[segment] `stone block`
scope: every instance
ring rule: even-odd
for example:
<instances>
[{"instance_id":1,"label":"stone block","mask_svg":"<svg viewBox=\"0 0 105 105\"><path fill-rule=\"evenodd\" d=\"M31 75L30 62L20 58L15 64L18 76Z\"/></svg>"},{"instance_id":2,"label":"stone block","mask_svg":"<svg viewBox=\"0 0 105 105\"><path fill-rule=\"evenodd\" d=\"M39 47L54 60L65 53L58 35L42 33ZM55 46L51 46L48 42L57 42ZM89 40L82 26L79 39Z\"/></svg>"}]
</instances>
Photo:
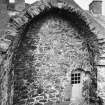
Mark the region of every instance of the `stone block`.
<instances>
[{"instance_id":1,"label":"stone block","mask_svg":"<svg viewBox=\"0 0 105 105\"><path fill-rule=\"evenodd\" d=\"M25 8L25 0L15 0L15 10L18 11L23 11Z\"/></svg>"},{"instance_id":2,"label":"stone block","mask_svg":"<svg viewBox=\"0 0 105 105\"><path fill-rule=\"evenodd\" d=\"M39 101L44 99L44 96L39 96L35 97L36 100Z\"/></svg>"},{"instance_id":3,"label":"stone block","mask_svg":"<svg viewBox=\"0 0 105 105\"><path fill-rule=\"evenodd\" d=\"M29 19L25 16L21 17L21 19L24 23L24 24L28 23Z\"/></svg>"},{"instance_id":4,"label":"stone block","mask_svg":"<svg viewBox=\"0 0 105 105\"><path fill-rule=\"evenodd\" d=\"M34 102L34 99L32 98L30 99L28 99L27 102L30 103Z\"/></svg>"},{"instance_id":5,"label":"stone block","mask_svg":"<svg viewBox=\"0 0 105 105\"><path fill-rule=\"evenodd\" d=\"M34 6L27 9L29 10L27 11L29 15L33 18L35 16L37 16L40 12L41 11L37 8L35 8Z\"/></svg>"},{"instance_id":6,"label":"stone block","mask_svg":"<svg viewBox=\"0 0 105 105\"><path fill-rule=\"evenodd\" d=\"M20 101L19 104L20 105L25 105L26 102L23 100L24 101Z\"/></svg>"},{"instance_id":7,"label":"stone block","mask_svg":"<svg viewBox=\"0 0 105 105\"><path fill-rule=\"evenodd\" d=\"M20 25L20 28L23 24L24 26L24 23L21 18L14 18L14 20L17 24L19 28Z\"/></svg>"},{"instance_id":8,"label":"stone block","mask_svg":"<svg viewBox=\"0 0 105 105\"><path fill-rule=\"evenodd\" d=\"M7 32L4 34L14 36L16 37L17 33L17 31L12 28L13 29L9 29L5 31Z\"/></svg>"},{"instance_id":9,"label":"stone block","mask_svg":"<svg viewBox=\"0 0 105 105\"><path fill-rule=\"evenodd\" d=\"M46 100L41 100L38 102L45 103L48 101Z\"/></svg>"},{"instance_id":10,"label":"stone block","mask_svg":"<svg viewBox=\"0 0 105 105\"><path fill-rule=\"evenodd\" d=\"M100 59L98 62L99 65L105 65L105 59Z\"/></svg>"},{"instance_id":11,"label":"stone block","mask_svg":"<svg viewBox=\"0 0 105 105\"><path fill-rule=\"evenodd\" d=\"M100 58L101 59L105 58L105 53L101 53Z\"/></svg>"},{"instance_id":12,"label":"stone block","mask_svg":"<svg viewBox=\"0 0 105 105\"><path fill-rule=\"evenodd\" d=\"M36 96L37 94L38 96L37 91L38 90L34 90L30 92L29 95L33 97L34 97L34 94Z\"/></svg>"},{"instance_id":13,"label":"stone block","mask_svg":"<svg viewBox=\"0 0 105 105\"><path fill-rule=\"evenodd\" d=\"M12 41L16 38L15 37L10 35L6 35L5 38L6 39Z\"/></svg>"},{"instance_id":14,"label":"stone block","mask_svg":"<svg viewBox=\"0 0 105 105\"><path fill-rule=\"evenodd\" d=\"M7 51L8 47L9 49L10 41L6 42L8 41L0 41L0 50L4 52Z\"/></svg>"}]
</instances>

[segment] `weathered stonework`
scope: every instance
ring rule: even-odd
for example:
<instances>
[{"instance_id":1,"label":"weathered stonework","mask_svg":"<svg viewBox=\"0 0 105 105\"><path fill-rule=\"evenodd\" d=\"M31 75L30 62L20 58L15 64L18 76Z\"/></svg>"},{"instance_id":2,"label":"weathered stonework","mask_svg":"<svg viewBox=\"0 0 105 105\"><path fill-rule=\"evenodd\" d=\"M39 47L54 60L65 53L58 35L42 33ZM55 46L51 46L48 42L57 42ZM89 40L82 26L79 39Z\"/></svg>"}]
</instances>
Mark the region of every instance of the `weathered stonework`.
<instances>
[{"instance_id":1,"label":"weathered stonework","mask_svg":"<svg viewBox=\"0 0 105 105\"><path fill-rule=\"evenodd\" d=\"M30 7L25 11L14 17L10 19L10 23L9 25L13 27L6 32L10 32L3 39L9 39L11 43L7 44L4 40L5 47L1 46L1 58L4 60L1 60L1 71L4 71L0 75L4 75L2 77L4 77L5 82L0 78L1 83L0 88L4 87L2 92L1 97L6 96L0 100L0 105L7 105L5 104L11 105L14 101L14 105L30 105L38 103L40 99L41 104L48 102L51 103L58 100L58 102L64 100L63 92L67 91L63 88L65 88L62 83L70 83L70 76L69 71L76 68L80 67L87 71L92 71L93 74L95 73L92 70L95 68L95 63L97 63L97 57L98 49L97 38L95 34L99 34L98 38L102 38L104 34L104 30L93 18L80 9L73 1L67 0L63 1L53 0L43 0L37 2ZM42 18L37 22L31 20L35 20L39 17L45 15L49 11L55 9L53 8L57 8L62 14L64 9L67 13L69 18L64 20L60 18L56 17L57 18L51 17L46 19ZM70 93L65 95L66 98L70 97ZM31 22L36 23L32 25L34 26L29 26ZM66 21L71 20L72 25ZM49 39L57 39L54 41ZM49 81L49 85L45 84ZM62 31L67 31L63 34ZM57 83L61 86L56 86ZM59 70L61 73L61 75L59 75ZM70 33L70 38L68 34L68 33ZM69 64L73 64L70 67ZM71 50L72 46L74 48ZM52 72L49 72L49 68L50 70ZM59 25L62 23L63 25ZM58 24L58 28L56 27ZM66 86L70 88L70 86ZM47 89L47 91L43 91ZM55 100L55 96L57 97ZM99 30L103 29L102 31Z\"/></svg>"},{"instance_id":2,"label":"weathered stonework","mask_svg":"<svg viewBox=\"0 0 105 105\"><path fill-rule=\"evenodd\" d=\"M102 13L102 1L100 0L96 0L92 1L92 2L89 6L89 11L93 13L94 14L101 15Z\"/></svg>"},{"instance_id":3,"label":"weathered stonework","mask_svg":"<svg viewBox=\"0 0 105 105\"><path fill-rule=\"evenodd\" d=\"M21 101L30 105L30 103L37 105L37 103L43 104L45 103L49 103L49 101L53 103L56 102L62 102L66 100L65 98L70 99L70 89L66 90L68 86L68 88L73 87L70 85L71 71L72 71L78 68L80 68L87 71L91 71L91 67L89 59L89 54L87 50L83 44L84 41L82 37L78 34L78 30L74 27L72 25L70 22L60 17L55 15L56 16L51 16L38 20L38 22L34 21L31 23L33 23L30 27L29 25L29 30L25 36L24 36L20 45L13 58L14 70L15 81L13 82L15 83L14 88L14 105L21 105Z\"/></svg>"}]
</instances>

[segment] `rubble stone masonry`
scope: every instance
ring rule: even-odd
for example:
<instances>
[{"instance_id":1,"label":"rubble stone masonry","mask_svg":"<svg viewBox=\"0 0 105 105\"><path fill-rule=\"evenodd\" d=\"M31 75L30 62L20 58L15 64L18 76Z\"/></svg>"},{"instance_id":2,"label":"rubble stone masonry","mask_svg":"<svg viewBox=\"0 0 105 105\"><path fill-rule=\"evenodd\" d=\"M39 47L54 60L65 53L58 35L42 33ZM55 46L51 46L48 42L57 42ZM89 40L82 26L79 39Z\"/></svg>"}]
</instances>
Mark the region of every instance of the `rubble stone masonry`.
<instances>
[{"instance_id":1,"label":"rubble stone masonry","mask_svg":"<svg viewBox=\"0 0 105 105\"><path fill-rule=\"evenodd\" d=\"M66 100L65 98L70 99L71 94L70 91L72 87L71 84L70 80L71 76L71 71L76 69L79 68L83 68L84 70L91 69L90 62L88 62L89 55L87 51L83 46L83 41L79 34L78 33L77 29L68 21L58 16L54 15L46 17L33 21L31 26L29 26L29 29L26 35L23 37L19 47L15 53L13 58L13 62L14 76L14 104L12 105L41 105L45 104L46 105L50 105L50 103L58 102L62 102ZM66 91L67 87L69 87L68 90L67 89Z\"/></svg>"}]
</instances>

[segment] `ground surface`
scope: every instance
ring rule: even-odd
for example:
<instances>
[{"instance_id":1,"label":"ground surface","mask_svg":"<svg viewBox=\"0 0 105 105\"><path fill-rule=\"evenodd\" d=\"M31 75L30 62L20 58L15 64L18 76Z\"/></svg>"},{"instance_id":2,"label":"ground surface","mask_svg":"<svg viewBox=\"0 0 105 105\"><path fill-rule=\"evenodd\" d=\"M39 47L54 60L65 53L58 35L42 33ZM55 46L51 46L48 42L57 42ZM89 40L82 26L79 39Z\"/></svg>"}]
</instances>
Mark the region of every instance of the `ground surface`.
<instances>
[{"instance_id":1,"label":"ground surface","mask_svg":"<svg viewBox=\"0 0 105 105\"><path fill-rule=\"evenodd\" d=\"M61 102L63 103L55 104L56 105L69 105L71 103L69 102ZM45 105L47 105L46 103ZM52 105L52 104L51 103L51 105ZM53 103L53 105L54 105L54 104Z\"/></svg>"},{"instance_id":2,"label":"ground surface","mask_svg":"<svg viewBox=\"0 0 105 105\"><path fill-rule=\"evenodd\" d=\"M59 104L56 105L69 105L69 102L63 102Z\"/></svg>"}]
</instances>

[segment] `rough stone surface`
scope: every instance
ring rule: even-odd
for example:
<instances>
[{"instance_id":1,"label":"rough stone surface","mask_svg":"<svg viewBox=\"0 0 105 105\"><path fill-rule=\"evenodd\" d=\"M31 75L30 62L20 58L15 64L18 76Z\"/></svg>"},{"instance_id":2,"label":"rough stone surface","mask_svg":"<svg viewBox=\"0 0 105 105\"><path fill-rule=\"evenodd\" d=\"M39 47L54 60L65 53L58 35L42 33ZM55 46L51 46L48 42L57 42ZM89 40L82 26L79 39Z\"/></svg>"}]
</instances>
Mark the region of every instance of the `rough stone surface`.
<instances>
[{"instance_id":1,"label":"rough stone surface","mask_svg":"<svg viewBox=\"0 0 105 105\"><path fill-rule=\"evenodd\" d=\"M97 90L98 96L99 96L103 99L104 105L105 103L105 41L103 40L105 40L104 36L103 38L99 40L100 50L100 57L98 61L97 71L98 69L97 74L97 83L98 87Z\"/></svg>"},{"instance_id":2,"label":"rough stone surface","mask_svg":"<svg viewBox=\"0 0 105 105\"><path fill-rule=\"evenodd\" d=\"M58 102L64 100L64 98L61 98L63 92L65 88L63 83L70 83L70 78L68 74L69 74L71 70L76 68L79 67L83 68L82 67L86 70L90 70L91 67L88 60L86 59L89 59L88 51L87 53L86 49L82 49L84 40L79 37L79 39L74 37L76 36L75 35L79 36L78 32L79 31L66 21L65 21L60 18L56 18L52 17L45 19L30 26L29 30L24 38L20 39L19 35L20 37L21 36L23 31L27 31L22 27L24 26L28 23L29 26L30 21L46 10L50 10L51 8L55 7L69 11L68 14L72 14L74 11L78 18L81 14L80 18L85 17L84 21L89 25L88 29L89 27L99 38L103 38L105 32L104 28L93 19L93 17L88 14L83 12L76 3L70 0L65 0L65 2L62 0L59 4L59 0L42 0L33 4L30 8L11 19L12 20L12 31L9 31L9 38L7 34L7 36L3 36L4 39L9 39L11 42L8 47L6 42L5 44L5 40L3 45L7 45L5 46L0 48L0 55L1 53L0 60L1 64L0 73L0 105L12 105L12 102L14 101L14 105L33 105L35 104L40 105L44 103L47 105L52 104L52 101L55 102L58 100ZM98 89L102 91L100 93L104 94L104 88L100 88ZM14 51L15 45L20 47L18 49ZM48 80L48 85L46 84L42 86L42 84L47 83ZM98 68L99 72L103 70ZM65 31L65 33L61 34L62 31ZM12 57L13 52L15 52L14 56ZM69 57L71 57L72 61L69 60ZM54 41L49 39L57 39ZM104 86L104 82L100 84ZM47 92L44 90L48 89L48 91ZM101 96L103 99L103 95L98 95ZM22 41L20 45L19 44L20 41ZM73 51L69 49L73 48ZM55 73L58 73L58 75L55 75ZM13 77L15 73L15 78L13 78ZM69 97L69 93L68 95L65 97ZM62 23L64 25L59 25ZM11 57L13 61L11 62ZM61 72L59 75L59 70ZM58 28L56 27L58 24ZM67 65L71 65L70 67ZM11 66L11 70L9 69ZM65 78L66 76L67 74L67 78ZM14 96L14 100L13 100L13 96ZM70 50L70 53L68 53L69 51ZM15 29L13 29L14 26ZM77 61L80 60L80 62ZM54 83L52 81L53 79ZM77 59L76 61L74 60ZM84 62L81 61L83 60ZM48 71L50 70L51 72Z\"/></svg>"},{"instance_id":3,"label":"rough stone surface","mask_svg":"<svg viewBox=\"0 0 105 105\"><path fill-rule=\"evenodd\" d=\"M91 12L94 14L102 14L102 1L92 1L92 2L89 6L90 13Z\"/></svg>"},{"instance_id":4,"label":"rough stone surface","mask_svg":"<svg viewBox=\"0 0 105 105\"><path fill-rule=\"evenodd\" d=\"M55 15L56 16L49 16L38 20L38 22L33 21L27 33L23 38L21 42L19 47L14 55L13 60L14 77L15 75L14 82L14 105L20 105L24 103L35 105L39 103L42 105L42 104L52 102L52 103L57 102L62 102L66 100L65 98L69 99L70 97L70 90L67 90L66 90L68 86L70 88L70 79L71 71L77 69L77 68L81 68L87 71L91 70L91 66L89 60L89 55L86 47L85 49L83 45L84 40L79 36L78 31L75 27L74 28L70 22L60 17Z\"/></svg>"}]
</instances>

